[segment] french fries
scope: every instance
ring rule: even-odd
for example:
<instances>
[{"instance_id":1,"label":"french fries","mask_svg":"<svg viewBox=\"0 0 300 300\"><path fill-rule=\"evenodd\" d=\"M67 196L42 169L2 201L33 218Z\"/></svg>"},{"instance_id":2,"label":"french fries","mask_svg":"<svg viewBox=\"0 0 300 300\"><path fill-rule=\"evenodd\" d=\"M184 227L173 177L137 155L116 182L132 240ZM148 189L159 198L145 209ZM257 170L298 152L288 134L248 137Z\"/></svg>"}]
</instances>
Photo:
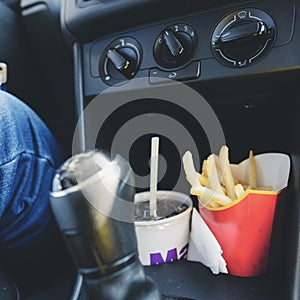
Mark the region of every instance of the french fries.
<instances>
[{"instance_id":1,"label":"french fries","mask_svg":"<svg viewBox=\"0 0 300 300\"><path fill-rule=\"evenodd\" d=\"M215 155L214 156L213 154L209 156L207 160L207 165L208 185L209 188L217 192L222 195L226 194L222 190L221 186L217 169Z\"/></svg>"},{"instance_id":2,"label":"french fries","mask_svg":"<svg viewBox=\"0 0 300 300\"><path fill-rule=\"evenodd\" d=\"M237 198L234 187L235 187L235 181L232 174L229 161L229 150L227 146L222 146L219 153L219 157L221 172L221 180L226 189L227 193L230 198L235 199Z\"/></svg>"},{"instance_id":3,"label":"french fries","mask_svg":"<svg viewBox=\"0 0 300 300\"><path fill-rule=\"evenodd\" d=\"M231 204L232 200L225 195L223 194L221 194L211 189L204 187L200 185L196 185L198 186L193 186L191 189L191 194L194 195L200 196L202 198L210 200L213 199L214 201L215 202L219 204L218 206L225 206Z\"/></svg>"},{"instance_id":4,"label":"french fries","mask_svg":"<svg viewBox=\"0 0 300 300\"><path fill-rule=\"evenodd\" d=\"M256 165L255 160L252 149L249 153L249 184L252 189L256 189L257 187L256 170Z\"/></svg>"},{"instance_id":5,"label":"french fries","mask_svg":"<svg viewBox=\"0 0 300 300\"><path fill-rule=\"evenodd\" d=\"M187 181L191 184L190 194L198 196L203 206L207 206L213 208L224 207L229 205L238 198L242 197L246 190L251 189L265 191L270 191L274 190L271 186L259 187L257 183L257 174L255 158L252 149L249 153L248 182L235 178L230 167L229 150L227 146L222 146L218 155L212 154L204 161L203 159L201 173L198 173L195 169L191 152L187 151L184 155L182 161Z\"/></svg>"},{"instance_id":6,"label":"french fries","mask_svg":"<svg viewBox=\"0 0 300 300\"><path fill-rule=\"evenodd\" d=\"M191 186L196 186L198 183L198 175L199 175L196 171L194 165L191 152L189 151L187 151L184 155L182 159L187 181L189 182Z\"/></svg>"},{"instance_id":7,"label":"french fries","mask_svg":"<svg viewBox=\"0 0 300 300\"><path fill-rule=\"evenodd\" d=\"M238 198L242 196L244 194L245 190L243 186L241 185L243 184L238 184L234 186L234 190L236 195Z\"/></svg>"}]
</instances>

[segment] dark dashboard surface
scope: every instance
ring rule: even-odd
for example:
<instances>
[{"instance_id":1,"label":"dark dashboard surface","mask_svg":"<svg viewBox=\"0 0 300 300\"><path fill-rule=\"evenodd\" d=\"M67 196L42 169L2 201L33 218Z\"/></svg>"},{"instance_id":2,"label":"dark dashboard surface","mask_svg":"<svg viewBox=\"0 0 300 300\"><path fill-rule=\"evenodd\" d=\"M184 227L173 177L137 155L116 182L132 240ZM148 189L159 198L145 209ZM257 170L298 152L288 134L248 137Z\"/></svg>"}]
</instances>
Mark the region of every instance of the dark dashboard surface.
<instances>
[{"instance_id":1,"label":"dark dashboard surface","mask_svg":"<svg viewBox=\"0 0 300 300\"><path fill-rule=\"evenodd\" d=\"M80 42L85 42L94 40L100 36L120 30L141 24L148 24L154 21L179 16L198 10L205 10L240 3L254 2L256 1L242 0L237 1L227 0L202 1L192 0L129 0L125 1L119 0L80 0L78 1L63 1L61 16L64 21L63 26L64 30L76 40Z\"/></svg>"}]
</instances>

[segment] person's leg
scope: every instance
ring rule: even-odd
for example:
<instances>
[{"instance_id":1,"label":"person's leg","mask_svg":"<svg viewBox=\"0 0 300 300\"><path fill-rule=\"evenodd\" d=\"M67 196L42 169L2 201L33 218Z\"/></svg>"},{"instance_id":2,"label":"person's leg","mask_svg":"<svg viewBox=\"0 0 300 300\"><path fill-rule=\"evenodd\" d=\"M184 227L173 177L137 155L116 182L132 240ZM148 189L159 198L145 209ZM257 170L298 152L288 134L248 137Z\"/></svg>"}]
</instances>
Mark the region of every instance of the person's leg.
<instances>
[{"instance_id":1,"label":"person's leg","mask_svg":"<svg viewBox=\"0 0 300 300\"><path fill-rule=\"evenodd\" d=\"M36 114L26 105L8 93L0 91L0 265L13 274L20 282L24 279L19 277L26 276L30 278L32 272L42 271L42 266L35 265L45 263L45 268L49 267L48 263L59 259L59 254L57 250L61 250L62 243L51 212L48 196L55 170L64 158L61 149L48 129Z\"/></svg>"}]
</instances>

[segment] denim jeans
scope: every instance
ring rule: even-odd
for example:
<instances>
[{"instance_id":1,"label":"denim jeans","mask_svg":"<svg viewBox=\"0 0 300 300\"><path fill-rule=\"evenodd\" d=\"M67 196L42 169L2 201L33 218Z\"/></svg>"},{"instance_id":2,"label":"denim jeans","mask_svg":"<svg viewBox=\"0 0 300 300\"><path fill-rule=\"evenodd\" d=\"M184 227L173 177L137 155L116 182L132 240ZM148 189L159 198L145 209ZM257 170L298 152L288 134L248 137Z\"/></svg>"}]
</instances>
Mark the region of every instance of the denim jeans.
<instances>
[{"instance_id":1,"label":"denim jeans","mask_svg":"<svg viewBox=\"0 0 300 300\"><path fill-rule=\"evenodd\" d=\"M0 266L10 272L15 279L22 281L24 276L30 276L34 271L47 273L52 261L58 262L62 254L61 250L64 246L52 214L48 196L55 170L64 158L62 150L49 130L41 120L27 105L8 93L0 90Z\"/></svg>"}]
</instances>

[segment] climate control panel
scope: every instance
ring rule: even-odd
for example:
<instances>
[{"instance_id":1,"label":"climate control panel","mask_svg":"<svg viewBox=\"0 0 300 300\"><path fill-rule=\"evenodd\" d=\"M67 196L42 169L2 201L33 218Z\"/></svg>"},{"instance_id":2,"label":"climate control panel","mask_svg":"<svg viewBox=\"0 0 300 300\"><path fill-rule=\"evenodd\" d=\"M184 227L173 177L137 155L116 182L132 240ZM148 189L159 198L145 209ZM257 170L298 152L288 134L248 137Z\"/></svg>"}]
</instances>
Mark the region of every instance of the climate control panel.
<instances>
[{"instance_id":1,"label":"climate control panel","mask_svg":"<svg viewBox=\"0 0 300 300\"><path fill-rule=\"evenodd\" d=\"M295 23L295 8L293 4L293 0L289 0L285 3L279 2L273 2L272 7L267 6L268 0L260 0L255 3L256 7L223 8L215 10L196 13L192 15L133 29L129 31L117 32L114 36L102 38L96 41L87 43L84 47L85 62L89 67L87 72L85 69L85 85L90 94L106 89L108 86L121 85L135 78L146 77L149 84L159 84L165 81L171 80L196 82L229 76L237 76L283 68L285 63L284 56L279 54L280 50L291 42L293 35Z\"/></svg>"}]
</instances>

